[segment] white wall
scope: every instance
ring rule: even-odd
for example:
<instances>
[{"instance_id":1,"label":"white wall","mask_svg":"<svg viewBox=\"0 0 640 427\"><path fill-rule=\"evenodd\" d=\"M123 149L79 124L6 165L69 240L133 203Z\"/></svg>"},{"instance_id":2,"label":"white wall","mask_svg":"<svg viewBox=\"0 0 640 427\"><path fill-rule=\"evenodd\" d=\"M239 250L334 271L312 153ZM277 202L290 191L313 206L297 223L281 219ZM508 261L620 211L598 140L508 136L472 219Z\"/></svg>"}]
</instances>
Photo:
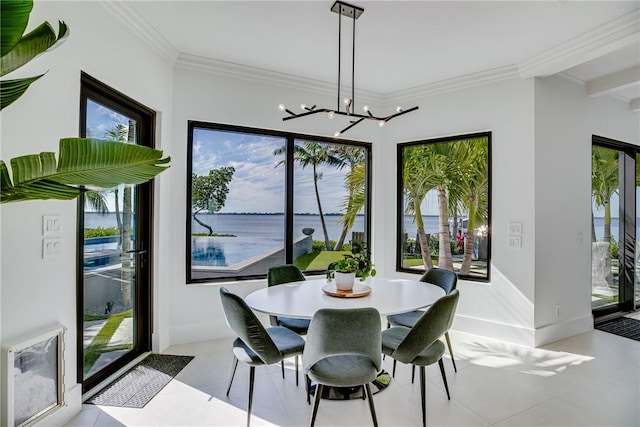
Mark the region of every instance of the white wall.
<instances>
[{"instance_id":1,"label":"white wall","mask_svg":"<svg viewBox=\"0 0 640 427\"><path fill-rule=\"evenodd\" d=\"M593 324L591 313L591 151L592 134L598 135L637 145L640 143L640 116L630 111L628 103L611 97L591 98L587 97L583 86L561 77L550 77L536 80L535 91L535 191L536 220L535 310L536 344L539 345L591 329ZM561 307L556 317L556 305Z\"/></svg>"},{"instance_id":2,"label":"white wall","mask_svg":"<svg viewBox=\"0 0 640 427\"><path fill-rule=\"evenodd\" d=\"M57 29L57 20L63 20L70 26L71 36L62 46L40 57L6 77L13 78L29 76L49 70L47 74L34 84L23 97L2 111L2 159L6 161L16 156L44 151L57 151L60 137L77 136L79 127L79 109L80 71L85 72L155 110L171 116L172 67L155 54L129 31L115 20L104 6L90 2L37 2L34 6L28 30L47 20ZM33 332L49 325L61 324L66 327L65 384L67 406L48 419L44 424L59 425L79 411L82 393L76 379L76 253L75 244L76 222L76 201L35 201L1 205L1 260L0 339L3 347L32 336ZM42 216L48 214L61 215L63 223L63 254L57 258L42 259ZM159 124L161 148L167 148L167 154L171 154L170 145L162 136L170 134L170 122L161 116ZM158 282L162 287L169 265L158 267ZM156 218L166 226L165 209L158 209ZM170 202L164 194L157 194L159 208ZM2 375L2 391L6 386L6 370ZM6 414L6 400L3 394L3 414ZM158 237L156 245L163 244L163 236ZM2 351L2 368L7 365ZM167 258L160 247L159 256Z\"/></svg>"}]
</instances>

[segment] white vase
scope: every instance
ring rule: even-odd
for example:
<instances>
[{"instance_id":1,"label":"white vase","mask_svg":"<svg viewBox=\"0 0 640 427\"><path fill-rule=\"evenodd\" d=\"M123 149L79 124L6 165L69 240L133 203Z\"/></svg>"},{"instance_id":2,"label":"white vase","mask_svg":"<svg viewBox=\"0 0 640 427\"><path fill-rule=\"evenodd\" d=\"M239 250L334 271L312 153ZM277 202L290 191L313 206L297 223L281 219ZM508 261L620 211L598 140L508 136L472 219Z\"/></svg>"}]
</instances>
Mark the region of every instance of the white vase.
<instances>
[{"instance_id":1,"label":"white vase","mask_svg":"<svg viewBox=\"0 0 640 427\"><path fill-rule=\"evenodd\" d=\"M352 289L355 281L355 272L349 273L334 272L334 278L337 290L347 291Z\"/></svg>"}]
</instances>

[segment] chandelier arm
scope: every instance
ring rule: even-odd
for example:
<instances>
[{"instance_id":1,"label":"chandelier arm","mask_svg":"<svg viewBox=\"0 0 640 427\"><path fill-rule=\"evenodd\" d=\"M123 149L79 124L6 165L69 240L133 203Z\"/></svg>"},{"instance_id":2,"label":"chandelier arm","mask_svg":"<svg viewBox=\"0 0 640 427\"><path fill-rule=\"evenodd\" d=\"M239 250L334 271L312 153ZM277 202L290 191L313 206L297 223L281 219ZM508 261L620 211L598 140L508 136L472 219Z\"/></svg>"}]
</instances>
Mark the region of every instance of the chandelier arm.
<instances>
[{"instance_id":1,"label":"chandelier arm","mask_svg":"<svg viewBox=\"0 0 640 427\"><path fill-rule=\"evenodd\" d=\"M363 121L366 117L362 117L355 121L354 121L348 126L339 132L341 134L347 131Z\"/></svg>"},{"instance_id":2,"label":"chandelier arm","mask_svg":"<svg viewBox=\"0 0 640 427\"><path fill-rule=\"evenodd\" d=\"M341 112L336 112L333 110L325 108L321 108L323 109L318 109L297 114L295 113L291 113L292 115L287 117L283 117L282 121L285 121L293 119L311 115L318 113L324 112L328 113L333 112L337 114L345 114Z\"/></svg>"},{"instance_id":3,"label":"chandelier arm","mask_svg":"<svg viewBox=\"0 0 640 427\"><path fill-rule=\"evenodd\" d=\"M341 99L340 95L341 85L341 27L342 13L338 13L339 18L338 29L338 75L337 98L337 111L340 111L340 105Z\"/></svg>"},{"instance_id":4,"label":"chandelier arm","mask_svg":"<svg viewBox=\"0 0 640 427\"><path fill-rule=\"evenodd\" d=\"M346 107L349 108L350 106L352 114L355 110L355 43L356 21L356 16L355 9L353 9L353 16L352 39L352 68L351 99L350 104Z\"/></svg>"},{"instance_id":5,"label":"chandelier arm","mask_svg":"<svg viewBox=\"0 0 640 427\"><path fill-rule=\"evenodd\" d=\"M399 116L413 111L418 110L418 108L420 107L416 106L409 109L398 112L387 117L382 119L383 120L387 122L392 119Z\"/></svg>"}]
</instances>

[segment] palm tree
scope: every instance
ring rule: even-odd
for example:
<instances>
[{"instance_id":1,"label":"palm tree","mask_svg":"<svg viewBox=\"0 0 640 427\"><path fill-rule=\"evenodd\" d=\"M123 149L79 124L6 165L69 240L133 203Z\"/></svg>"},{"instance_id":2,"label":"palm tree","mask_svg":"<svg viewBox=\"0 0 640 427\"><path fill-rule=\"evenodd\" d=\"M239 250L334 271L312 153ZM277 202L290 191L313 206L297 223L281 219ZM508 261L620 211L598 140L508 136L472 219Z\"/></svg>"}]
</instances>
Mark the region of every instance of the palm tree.
<instances>
[{"instance_id":1,"label":"palm tree","mask_svg":"<svg viewBox=\"0 0 640 427\"><path fill-rule=\"evenodd\" d=\"M117 124L111 129L105 132L105 137L111 140L121 142L125 142L127 139L128 128L122 124ZM119 186L113 189L112 192L114 193L115 205L115 213L117 224L118 230L120 231L120 235L123 236L123 228L122 219L120 214L119 193Z\"/></svg>"},{"instance_id":2,"label":"palm tree","mask_svg":"<svg viewBox=\"0 0 640 427\"><path fill-rule=\"evenodd\" d=\"M364 205L365 184L364 175L365 170L364 166L365 154L364 149L359 147L343 145L335 148L334 155L343 162L343 166L338 167L349 166L350 170L345 177L345 183L348 193L346 199L346 203L343 204L344 210L344 214L339 221L343 224L341 234L334 249L337 251L341 251L348 230L352 228L358 213ZM363 203L355 203L356 199L361 200Z\"/></svg>"},{"instance_id":3,"label":"palm tree","mask_svg":"<svg viewBox=\"0 0 640 427\"><path fill-rule=\"evenodd\" d=\"M448 193L451 192L453 200L459 200L460 197L455 193L461 180L461 172L458 163L456 152L455 144L449 143L437 143L435 144L428 144L430 154L424 159L425 167L429 172L431 181L435 184L435 188L437 192L439 220L439 252L438 267L450 270L453 270L453 266L450 242L449 217L450 205Z\"/></svg>"},{"instance_id":4,"label":"palm tree","mask_svg":"<svg viewBox=\"0 0 640 427\"><path fill-rule=\"evenodd\" d=\"M332 250L323 214L318 186L318 182L322 177L322 173L318 171L318 166L325 164L338 167L342 164L341 160L334 156L328 148L326 144L321 144L317 142L309 141L303 141L302 144L294 144L294 161L298 162L303 170L308 166L312 167L314 187L318 210L324 237L326 250ZM273 155L280 155L286 152L286 145L275 150ZM285 160L282 160L275 165L285 164Z\"/></svg>"},{"instance_id":5,"label":"palm tree","mask_svg":"<svg viewBox=\"0 0 640 427\"><path fill-rule=\"evenodd\" d=\"M464 180L458 184L460 189L462 210L467 212L467 229L465 234L464 255L460 270L460 274L466 275L470 272L475 235L475 231L479 225L486 223L488 215L488 155L486 138L458 142L459 158L463 167Z\"/></svg>"},{"instance_id":6,"label":"palm tree","mask_svg":"<svg viewBox=\"0 0 640 427\"><path fill-rule=\"evenodd\" d=\"M120 213L119 202L119 187L115 187L113 190L115 201L115 214L118 228L120 233L122 261L121 274L121 297L123 306L129 308L131 305L131 282L133 278L132 271L134 266L129 255L132 249L131 246L132 228L133 210L132 189L131 185L124 185L122 207L122 217ZM128 119L128 126L121 124L116 124L109 130L105 132L105 137L118 142L135 145L135 120Z\"/></svg>"},{"instance_id":7,"label":"palm tree","mask_svg":"<svg viewBox=\"0 0 640 427\"><path fill-rule=\"evenodd\" d=\"M592 149L592 195L595 206L604 208L604 231L603 242L611 242L611 210L610 201L612 196L618 192L618 176L619 172L618 151L604 147L594 145ZM595 241L595 228L592 222L592 240Z\"/></svg>"},{"instance_id":8,"label":"palm tree","mask_svg":"<svg viewBox=\"0 0 640 427\"><path fill-rule=\"evenodd\" d=\"M343 228L341 236L335 247L336 251L342 250L343 242L347 231L352 228L358 213L364 208L366 196L365 195L365 162L361 163L353 167L351 171L345 176L346 185L348 189L348 195L345 199L342 206L344 213L340 220L343 224Z\"/></svg>"},{"instance_id":9,"label":"palm tree","mask_svg":"<svg viewBox=\"0 0 640 427\"><path fill-rule=\"evenodd\" d=\"M404 149L403 158L403 185L406 201L406 214L413 214L417 229L417 237L420 244L422 260L426 270L433 267L433 263L429 249L429 244L424 227L424 223L421 210L421 205L427 193L435 187L429 170L423 166L426 164L425 159L429 158L431 154L430 146L426 145L420 145Z\"/></svg>"}]
</instances>

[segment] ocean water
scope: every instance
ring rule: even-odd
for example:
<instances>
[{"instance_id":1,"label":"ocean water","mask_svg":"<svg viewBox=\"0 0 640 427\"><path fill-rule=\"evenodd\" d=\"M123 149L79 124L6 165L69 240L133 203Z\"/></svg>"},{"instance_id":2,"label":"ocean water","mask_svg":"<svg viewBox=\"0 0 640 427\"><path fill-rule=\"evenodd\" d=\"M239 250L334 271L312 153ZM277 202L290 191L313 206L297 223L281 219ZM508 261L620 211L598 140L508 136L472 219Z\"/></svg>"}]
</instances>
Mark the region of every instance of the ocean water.
<instances>
[{"instance_id":1,"label":"ocean water","mask_svg":"<svg viewBox=\"0 0 640 427\"><path fill-rule=\"evenodd\" d=\"M239 237L248 237L272 239L284 239L284 214L203 214L197 216L201 221L211 226L216 234L232 234ZM303 235L302 228L313 228L315 231L313 235L313 240L323 240L321 223L318 215L302 215L296 214L294 218L294 237L299 237ZM114 212L103 215L88 212L85 216L85 228L106 227L116 227L116 221ZM342 224L338 223L340 215L326 215L325 222L330 240L338 241L342 230ZM426 232L432 234L438 232L438 216L423 216ZM405 229L408 236L414 239L417 229L412 218L407 216L405 220ZM352 229L348 232L346 240L351 240L351 231L364 231L364 216L358 216ZM191 224L193 233L206 233L207 230L192 219Z\"/></svg>"}]
</instances>

